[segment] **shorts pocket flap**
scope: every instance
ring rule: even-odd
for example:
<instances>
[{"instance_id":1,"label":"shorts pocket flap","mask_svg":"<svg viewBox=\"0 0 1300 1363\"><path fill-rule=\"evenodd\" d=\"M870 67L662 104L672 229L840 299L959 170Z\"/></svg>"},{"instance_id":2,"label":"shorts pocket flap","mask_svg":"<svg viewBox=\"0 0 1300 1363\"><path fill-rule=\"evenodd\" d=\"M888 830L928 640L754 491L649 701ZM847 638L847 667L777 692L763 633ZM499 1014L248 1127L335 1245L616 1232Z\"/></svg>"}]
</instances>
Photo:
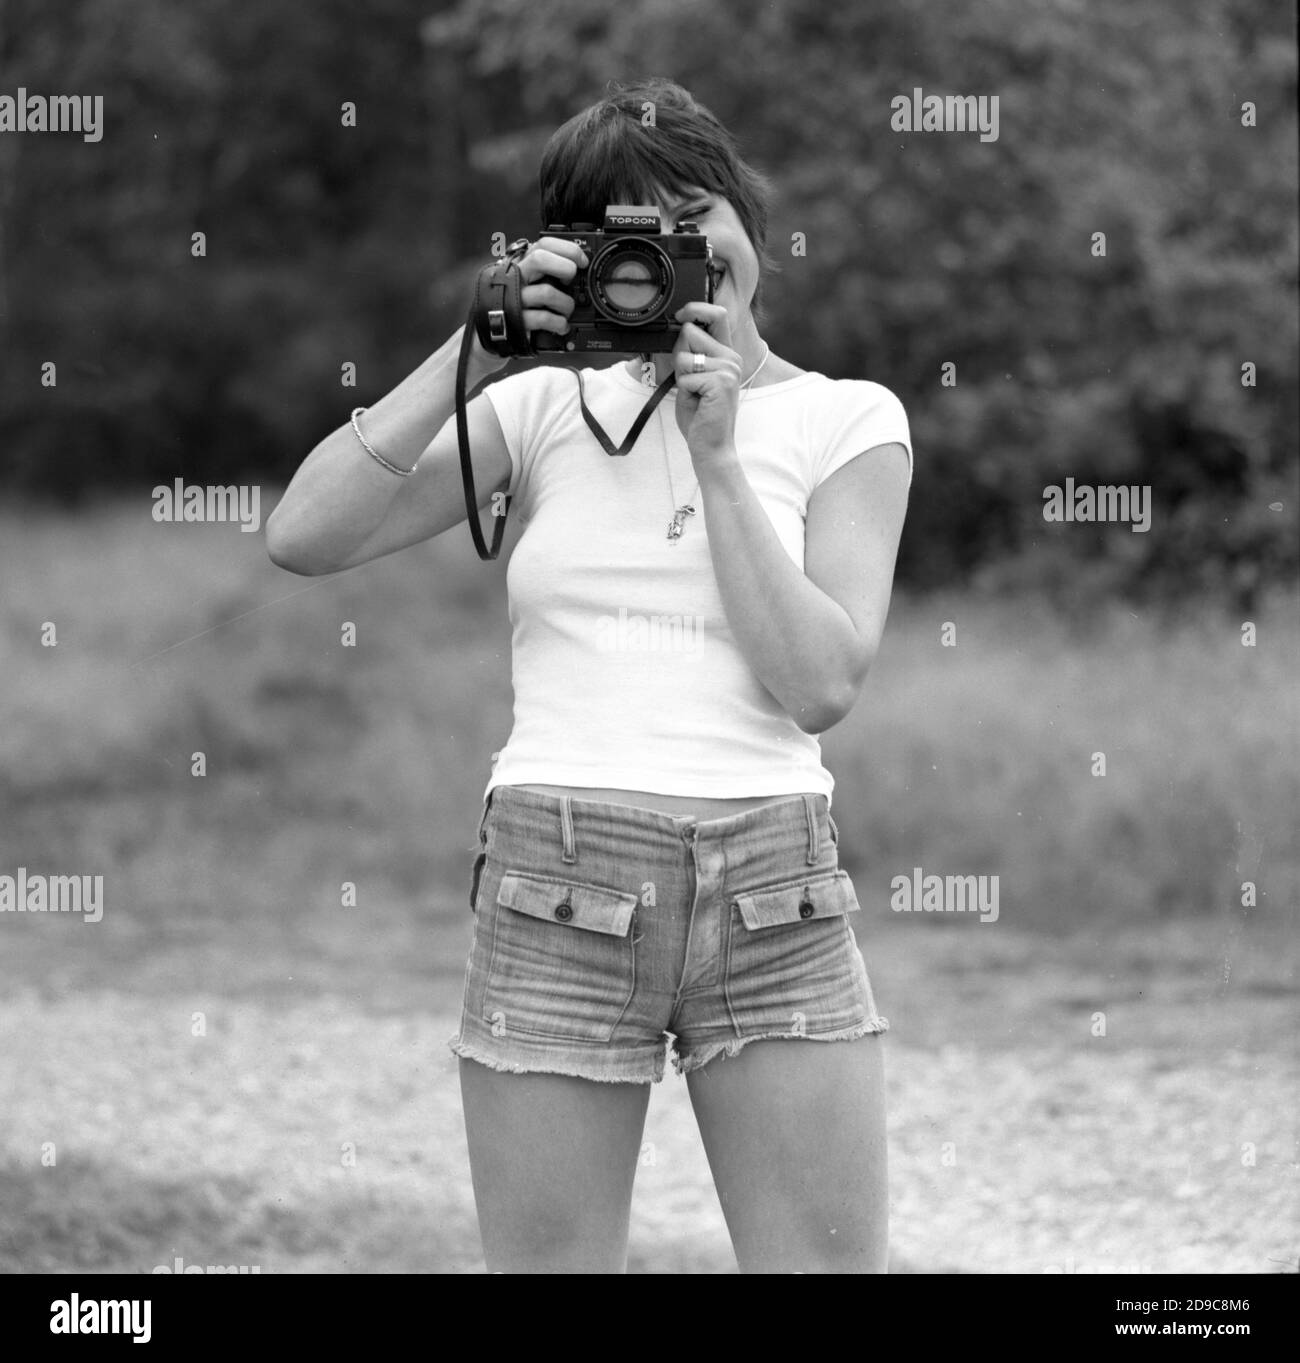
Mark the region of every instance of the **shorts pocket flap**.
<instances>
[{"instance_id":1,"label":"shorts pocket flap","mask_svg":"<svg viewBox=\"0 0 1300 1363\"><path fill-rule=\"evenodd\" d=\"M637 900L636 895L595 886L550 879L513 872L503 875L497 899L498 903L527 915L591 931L624 937L628 932Z\"/></svg>"},{"instance_id":2,"label":"shorts pocket flap","mask_svg":"<svg viewBox=\"0 0 1300 1363\"><path fill-rule=\"evenodd\" d=\"M789 882L784 885L737 895L735 901L746 927L751 930L802 921L807 919L840 916L860 909L852 882L847 872L841 870L832 875Z\"/></svg>"}]
</instances>

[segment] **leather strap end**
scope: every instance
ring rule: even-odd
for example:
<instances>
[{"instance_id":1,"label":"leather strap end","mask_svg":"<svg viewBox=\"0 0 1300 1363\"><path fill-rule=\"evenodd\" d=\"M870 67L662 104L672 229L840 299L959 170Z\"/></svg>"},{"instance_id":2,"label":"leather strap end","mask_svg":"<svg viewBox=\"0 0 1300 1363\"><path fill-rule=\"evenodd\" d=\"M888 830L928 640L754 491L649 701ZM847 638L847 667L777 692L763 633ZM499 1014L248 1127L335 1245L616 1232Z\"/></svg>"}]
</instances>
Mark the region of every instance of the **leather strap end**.
<instances>
[{"instance_id":1,"label":"leather strap end","mask_svg":"<svg viewBox=\"0 0 1300 1363\"><path fill-rule=\"evenodd\" d=\"M531 356L535 354L523 318L522 291L522 275L513 259L485 266L479 273L475 287L473 309L475 331L484 348L502 357Z\"/></svg>"}]
</instances>

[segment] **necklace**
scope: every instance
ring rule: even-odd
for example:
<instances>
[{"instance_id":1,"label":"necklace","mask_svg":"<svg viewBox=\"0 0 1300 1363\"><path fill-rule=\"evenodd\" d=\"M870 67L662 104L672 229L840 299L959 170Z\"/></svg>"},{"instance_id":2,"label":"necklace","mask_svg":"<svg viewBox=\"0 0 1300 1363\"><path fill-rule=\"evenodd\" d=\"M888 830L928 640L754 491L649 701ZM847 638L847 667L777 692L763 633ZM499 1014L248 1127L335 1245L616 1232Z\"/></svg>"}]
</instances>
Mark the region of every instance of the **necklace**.
<instances>
[{"instance_id":1,"label":"necklace","mask_svg":"<svg viewBox=\"0 0 1300 1363\"><path fill-rule=\"evenodd\" d=\"M682 535L687 517L696 513L693 501L699 486L698 478L687 502L677 507L667 528L667 539L674 544ZM664 437L664 454L666 471L670 487L670 501L676 503L667 451L667 433L661 406L659 413L661 427ZM770 356L770 347L764 341L764 356L750 377L740 385L741 393L749 387L762 369Z\"/></svg>"}]
</instances>

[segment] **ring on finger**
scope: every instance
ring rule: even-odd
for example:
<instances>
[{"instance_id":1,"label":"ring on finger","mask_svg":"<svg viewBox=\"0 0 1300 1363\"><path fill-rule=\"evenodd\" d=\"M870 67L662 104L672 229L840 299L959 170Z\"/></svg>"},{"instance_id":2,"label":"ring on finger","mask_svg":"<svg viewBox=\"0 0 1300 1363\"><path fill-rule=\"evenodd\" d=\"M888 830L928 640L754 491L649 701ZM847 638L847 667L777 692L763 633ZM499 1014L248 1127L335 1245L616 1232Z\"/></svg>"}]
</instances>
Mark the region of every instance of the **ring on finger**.
<instances>
[{"instance_id":1,"label":"ring on finger","mask_svg":"<svg viewBox=\"0 0 1300 1363\"><path fill-rule=\"evenodd\" d=\"M704 372L706 368L706 358L702 353L694 352L692 358L692 366L691 373L696 374Z\"/></svg>"}]
</instances>

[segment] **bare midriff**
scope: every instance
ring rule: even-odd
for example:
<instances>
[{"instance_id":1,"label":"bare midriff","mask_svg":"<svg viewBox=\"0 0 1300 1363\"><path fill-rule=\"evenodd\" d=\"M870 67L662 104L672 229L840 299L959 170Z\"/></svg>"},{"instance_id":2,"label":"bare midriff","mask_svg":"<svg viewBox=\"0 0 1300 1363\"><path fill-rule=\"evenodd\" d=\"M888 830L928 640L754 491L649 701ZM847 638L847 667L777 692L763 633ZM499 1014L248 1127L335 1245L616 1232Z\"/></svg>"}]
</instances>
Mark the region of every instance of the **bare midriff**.
<instances>
[{"instance_id":1,"label":"bare midriff","mask_svg":"<svg viewBox=\"0 0 1300 1363\"><path fill-rule=\"evenodd\" d=\"M796 798L788 794L723 798L669 795L660 793L606 788L584 788L538 784L521 784L516 788L554 796L568 796L574 799L634 806L673 815L704 819L722 818L777 801Z\"/></svg>"}]
</instances>

